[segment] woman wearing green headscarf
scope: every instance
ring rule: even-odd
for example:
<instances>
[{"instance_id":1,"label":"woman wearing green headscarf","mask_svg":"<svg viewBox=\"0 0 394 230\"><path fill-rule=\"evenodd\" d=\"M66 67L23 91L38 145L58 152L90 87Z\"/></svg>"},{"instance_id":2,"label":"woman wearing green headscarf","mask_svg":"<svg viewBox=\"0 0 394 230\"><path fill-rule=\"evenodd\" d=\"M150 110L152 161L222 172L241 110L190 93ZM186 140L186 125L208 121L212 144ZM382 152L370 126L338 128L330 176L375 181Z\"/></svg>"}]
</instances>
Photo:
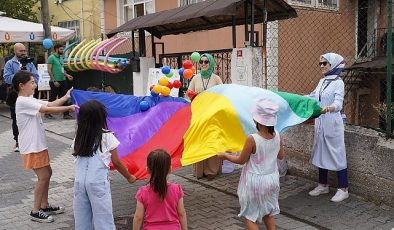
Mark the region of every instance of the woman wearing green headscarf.
<instances>
[{"instance_id":1,"label":"woman wearing green headscarf","mask_svg":"<svg viewBox=\"0 0 394 230\"><path fill-rule=\"evenodd\" d=\"M200 73L195 75L191 81L189 85L188 91L193 92L197 95L207 89L220 84L223 84L221 78L217 75L213 73L215 64L213 56L209 54L205 53L200 57L199 63L201 68ZM212 157L197 163L193 165L193 175L199 179L205 176L210 180L214 179L214 177L220 173L221 169L221 160L216 156Z\"/></svg>"}]
</instances>

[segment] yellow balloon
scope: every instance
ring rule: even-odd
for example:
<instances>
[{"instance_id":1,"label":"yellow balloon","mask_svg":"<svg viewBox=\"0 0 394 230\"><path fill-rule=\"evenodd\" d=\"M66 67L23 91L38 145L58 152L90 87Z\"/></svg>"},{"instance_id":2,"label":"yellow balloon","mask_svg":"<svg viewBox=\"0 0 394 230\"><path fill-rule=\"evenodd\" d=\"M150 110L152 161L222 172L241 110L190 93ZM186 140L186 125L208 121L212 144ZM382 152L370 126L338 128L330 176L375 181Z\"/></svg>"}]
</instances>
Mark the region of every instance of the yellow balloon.
<instances>
[{"instance_id":1,"label":"yellow balloon","mask_svg":"<svg viewBox=\"0 0 394 230\"><path fill-rule=\"evenodd\" d=\"M153 87L153 91L157 94L160 94L162 92L162 88L164 88L160 85L156 85Z\"/></svg>"},{"instance_id":2,"label":"yellow balloon","mask_svg":"<svg viewBox=\"0 0 394 230\"><path fill-rule=\"evenodd\" d=\"M162 88L161 94L164 96L169 96L170 94L171 89L165 86L163 87Z\"/></svg>"},{"instance_id":3,"label":"yellow balloon","mask_svg":"<svg viewBox=\"0 0 394 230\"><path fill-rule=\"evenodd\" d=\"M163 77L159 79L159 84L163 86L167 86L169 82L169 81L167 77Z\"/></svg>"}]
</instances>

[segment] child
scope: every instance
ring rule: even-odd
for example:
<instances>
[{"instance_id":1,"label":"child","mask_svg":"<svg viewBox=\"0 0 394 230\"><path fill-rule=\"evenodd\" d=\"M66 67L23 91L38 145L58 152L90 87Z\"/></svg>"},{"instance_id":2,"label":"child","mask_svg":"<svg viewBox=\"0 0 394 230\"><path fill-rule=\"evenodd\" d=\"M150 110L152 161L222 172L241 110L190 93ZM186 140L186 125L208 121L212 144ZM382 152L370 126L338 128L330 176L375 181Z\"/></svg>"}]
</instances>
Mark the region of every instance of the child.
<instances>
[{"instance_id":1,"label":"child","mask_svg":"<svg viewBox=\"0 0 394 230\"><path fill-rule=\"evenodd\" d=\"M45 136L45 131L40 113L59 113L67 111L75 111L76 105L62 106L70 97L70 89L64 97L51 102L42 101L32 97L36 87L33 76L30 72L24 71L20 71L14 75L12 82L12 88L9 94L9 98L13 98L12 103L15 103L17 125L19 129L19 135L18 139L19 147L24 168L33 170L38 178L35 188L34 195L34 205L30 215L31 220L41 222L51 222L54 220L51 214L59 214L64 212L64 207L48 204L48 192L50 179L52 174L52 170L49 162L49 158Z\"/></svg>"},{"instance_id":2,"label":"child","mask_svg":"<svg viewBox=\"0 0 394 230\"><path fill-rule=\"evenodd\" d=\"M118 171L126 178L129 183L133 183L136 179L133 175L132 176L121 162L118 156L117 149L119 142L112 132L108 131L106 122L107 114L104 106L99 102L95 100L89 100L80 107L77 122L78 126L74 144L74 152L73 154L76 158L73 207L75 223L75 229L93 229L100 230L98 229L108 230L115 229L110 184L108 177L109 169L109 165L111 161Z\"/></svg>"},{"instance_id":3,"label":"child","mask_svg":"<svg viewBox=\"0 0 394 230\"><path fill-rule=\"evenodd\" d=\"M187 224L186 213L183 202L183 198L184 194L180 185L167 182L167 176L170 172L171 168L171 160L169 154L163 150L159 149L149 153L147 160L147 167L150 174L150 179L148 184L140 188L139 189L135 197L137 201L136 209L133 222L133 230L141 229L142 220L144 220L143 230L155 229L166 230L180 230L178 229L187 230Z\"/></svg>"},{"instance_id":4,"label":"child","mask_svg":"<svg viewBox=\"0 0 394 230\"><path fill-rule=\"evenodd\" d=\"M268 230L275 229L275 219L272 217L280 212L278 201L280 187L279 186L279 176L277 162L277 158L282 160L284 156L283 145L278 132L273 129L276 124L276 115L278 106L265 99L261 99L256 102L252 109L252 116L256 125L258 132L247 137L243 150L239 156L235 156L224 153L218 153L219 158L228 160L234 163L241 164L246 163L242 170L237 192L241 208L239 215L246 218L245 222L247 229L259 229L258 224L263 220Z\"/></svg>"}]
</instances>

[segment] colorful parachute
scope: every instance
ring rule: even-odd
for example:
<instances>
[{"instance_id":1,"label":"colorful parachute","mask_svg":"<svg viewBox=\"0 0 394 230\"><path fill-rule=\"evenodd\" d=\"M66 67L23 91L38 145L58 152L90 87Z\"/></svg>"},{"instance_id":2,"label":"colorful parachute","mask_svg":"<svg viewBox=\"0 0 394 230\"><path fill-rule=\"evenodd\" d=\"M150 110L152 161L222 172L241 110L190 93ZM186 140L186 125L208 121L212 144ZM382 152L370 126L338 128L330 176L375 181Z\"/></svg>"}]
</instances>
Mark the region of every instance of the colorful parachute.
<instances>
[{"instance_id":1,"label":"colorful parachute","mask_svg":"<svg viewBox=\"0 0 394 230\"><path fill-rule=\"evenodd\" d=\"M279 106L277 131L282 131L291 126L299 124L313 117L319 116L321 109L317 102L306 97L282 92L275 92L254 87L249 87L238 85L226 84L213 87L197 96L191 104L182 98L166 97L141 97L74 90L72 92L72 98L76 104L81 104L90 99L95 99L101 102L106 106L108 113L108 128L113 131L121 143L118 149L119 154L130 173L134 174L139 180L148 177L146 169L146 158L150 151L159 148L165 149L171 156L173 169L209 158L219 152L223 152L227 150L236 151L241 151L247 135L255 132L255 126L249 112L254 100L261 98L269 98ZM140 104L149 104L150 109L142 112Z\"/></svg>"}]
</instances>

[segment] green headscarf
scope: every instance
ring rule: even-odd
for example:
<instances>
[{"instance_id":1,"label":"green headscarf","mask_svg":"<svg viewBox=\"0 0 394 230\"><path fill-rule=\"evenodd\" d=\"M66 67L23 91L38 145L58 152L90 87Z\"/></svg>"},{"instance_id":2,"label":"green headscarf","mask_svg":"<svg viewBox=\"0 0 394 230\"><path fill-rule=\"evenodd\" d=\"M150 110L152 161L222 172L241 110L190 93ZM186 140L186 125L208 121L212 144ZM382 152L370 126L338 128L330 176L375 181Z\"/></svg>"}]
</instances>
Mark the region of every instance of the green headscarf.
<instances>
[{"instance_id":1,"label":"green headscarf","mask_svg":"<svg viewBox=\"0 0 394 230\"><path fill-rule=\"evenodd\" d=\"M201 58L203 57L207 57L209 61L209 66L207 70L206 71L202 70L200 71L201 75L202 78L206 79L210 78L210 77L212 74L214 69L214 65L215 63L214 59L212 55L207 53L204 53L201 57Z\"/></svg>"}]
</instances>

